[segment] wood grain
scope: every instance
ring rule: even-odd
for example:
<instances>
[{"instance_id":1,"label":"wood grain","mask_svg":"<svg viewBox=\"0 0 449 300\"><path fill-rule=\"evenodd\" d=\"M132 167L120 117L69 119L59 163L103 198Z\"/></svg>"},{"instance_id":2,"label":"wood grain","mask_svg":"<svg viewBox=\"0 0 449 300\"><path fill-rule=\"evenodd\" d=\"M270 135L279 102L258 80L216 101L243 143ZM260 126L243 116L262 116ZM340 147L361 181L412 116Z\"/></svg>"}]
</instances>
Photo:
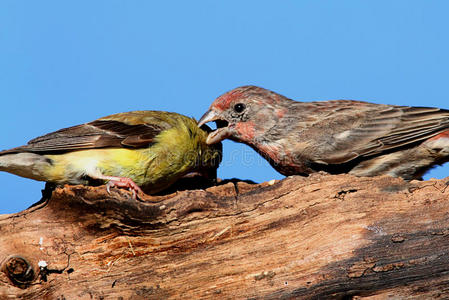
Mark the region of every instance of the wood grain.
<instances>
[{"instance_id":1,"label":"wood grain","mask_svg":"<svg viewBox=\"0 0 449 300\"><path fill-rule=\"evenodd\" d=\"M389 177L360 178L347 175L317 174L306 178L295 176L271 183L256 184L234 181L204 190L189 190L162 196L144 198L145 202L132 200L128 192L115 189L109 195L104 187L67 186L56 189L39 204L20 213L0 216L0 263L0 299L284 299L341 299L429 298L445 297L449 289L449 190L446 180L415 181L409 182Z\"/></svg>"}]
</instances>

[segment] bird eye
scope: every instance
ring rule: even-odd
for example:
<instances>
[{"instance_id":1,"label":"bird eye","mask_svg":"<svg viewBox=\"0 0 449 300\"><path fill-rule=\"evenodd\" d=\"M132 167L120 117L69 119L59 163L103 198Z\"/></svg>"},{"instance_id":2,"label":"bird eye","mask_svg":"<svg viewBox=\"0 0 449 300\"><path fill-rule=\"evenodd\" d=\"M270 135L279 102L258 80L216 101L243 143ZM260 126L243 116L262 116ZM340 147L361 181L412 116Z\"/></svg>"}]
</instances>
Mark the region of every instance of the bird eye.
<instances>
[{"instance_id":1,"label":"bird eye","mask_svg":"<svg viewBox=\"0 0 449 300\"><path fill-rule=\"evenodd\" d=\"M240 113L247 107L242 103L238 103L234 105L234 111L238 113Z\"/></svg>"}]
</instances>

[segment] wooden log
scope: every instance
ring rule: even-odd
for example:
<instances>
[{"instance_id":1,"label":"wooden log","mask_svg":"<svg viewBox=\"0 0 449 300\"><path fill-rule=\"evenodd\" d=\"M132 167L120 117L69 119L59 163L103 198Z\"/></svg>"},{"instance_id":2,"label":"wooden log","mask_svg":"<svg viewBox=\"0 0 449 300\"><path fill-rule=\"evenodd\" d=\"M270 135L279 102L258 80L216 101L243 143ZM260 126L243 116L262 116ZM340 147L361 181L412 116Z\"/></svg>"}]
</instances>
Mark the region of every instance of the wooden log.
<instances>
[{"instance_id":1,"label":"wooden log","mask_svg":"<svg viewBox=\"0 0 449 300\"><path fill-rule=\"evenodd\" d=\"M348 175L315 174L309 177L292 176L280 181L258 184L233 181L203 190L189 190L162 196L148 197L138 201L132 199L127 191L113 189L109 195L104 187L66 186L45 194L42 202L20 213L0 216L0 299L260 299L297 299L355 298L383 299L392 296L399 298L434 298L447 296L449 285L449 190L446 180L415 181L409 182L389 177L359 178Z\"/></svg>"}]
</instances>

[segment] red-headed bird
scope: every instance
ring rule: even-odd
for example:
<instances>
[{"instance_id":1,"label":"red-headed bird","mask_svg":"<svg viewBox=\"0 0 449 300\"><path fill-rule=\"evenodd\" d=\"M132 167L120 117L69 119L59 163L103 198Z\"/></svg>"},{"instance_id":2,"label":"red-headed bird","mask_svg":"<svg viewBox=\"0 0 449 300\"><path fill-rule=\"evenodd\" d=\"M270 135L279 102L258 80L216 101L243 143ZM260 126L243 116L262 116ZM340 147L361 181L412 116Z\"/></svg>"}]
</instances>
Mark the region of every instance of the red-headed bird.
<instances>
[{"instance_id":1,"label":"red-headed bird","mask_svg":"<svg viewBox=\"0 0 449 300\"><path fill-rule=\"evenodd\" d=\"M226 138L249 145L264 157L279 172L284 175L305 175L319 171L325 171L333 174L347 173L359 176L373 176L387 174L396 177L401 177L407 180L418 179L430 168L443 163L449 160L449 111L440 108L416 107L376 104L362 101L340 100L309 102L298 102L266 89L254 86L243 86L232 90L218 97L200 120L199 125L212 121L217 122L217 129L209 134L206 143L211 144L217 143Z\"/></svg>"}]
</instances>

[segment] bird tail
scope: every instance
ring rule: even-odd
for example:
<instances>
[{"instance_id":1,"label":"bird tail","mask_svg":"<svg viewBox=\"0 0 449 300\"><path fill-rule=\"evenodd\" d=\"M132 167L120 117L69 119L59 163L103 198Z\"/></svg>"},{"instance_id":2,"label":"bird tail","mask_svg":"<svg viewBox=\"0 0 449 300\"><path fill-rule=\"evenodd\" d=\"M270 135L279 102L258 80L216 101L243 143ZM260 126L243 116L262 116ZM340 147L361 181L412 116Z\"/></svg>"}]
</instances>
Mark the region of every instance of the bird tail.
<instances>
[{"instance_id":1,"label":"bird tail","mask_svg":"<svg viewBox=\"0 0 449 300\"><path fill-rule=\"evenodd\" d=\"M23 177L41 181L45 181L44 171L52 165L52 161L48 158L42 155L37 154L33 153L22 152L20 153L16 153L4 154L0 155L0 171L4 171L10 173Z\"/></svg>"}]
</instances>

